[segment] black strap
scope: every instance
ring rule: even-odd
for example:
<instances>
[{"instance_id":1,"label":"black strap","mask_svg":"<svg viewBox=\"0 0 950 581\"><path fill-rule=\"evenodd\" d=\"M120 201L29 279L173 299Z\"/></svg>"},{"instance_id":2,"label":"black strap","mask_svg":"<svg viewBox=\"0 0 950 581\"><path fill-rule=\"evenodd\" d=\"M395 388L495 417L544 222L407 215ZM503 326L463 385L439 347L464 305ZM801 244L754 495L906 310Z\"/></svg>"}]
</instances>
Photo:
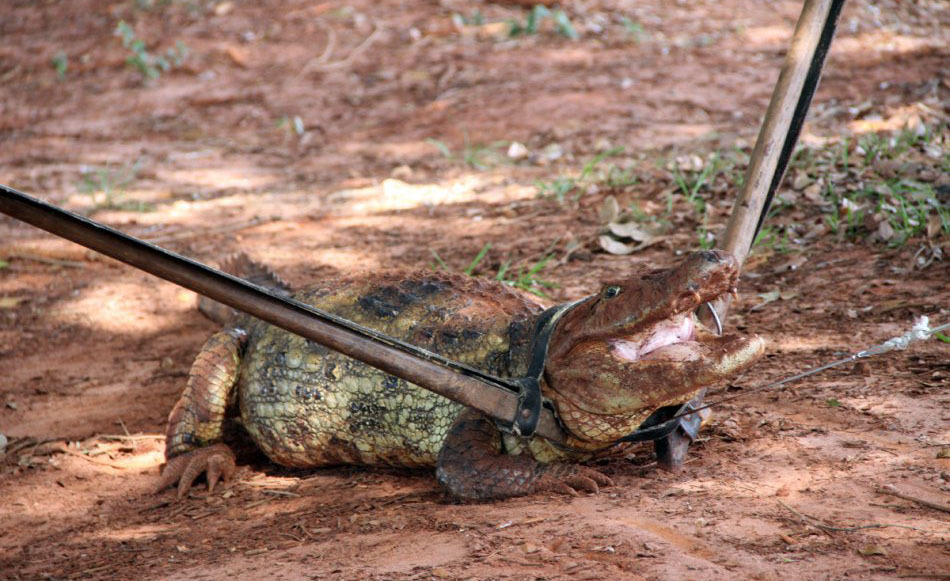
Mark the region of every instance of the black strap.
<instances>
[{"instance_id":1,"label":"black strap","mask_svg":"<svg viewBox=\"0 0 950 581\"><path fill-rule=\"evenodd\" d=\"M544 371L550 341L557 323L565 313L581 303L587 301L591 297L586 297L579 300L549 308L542 313L536 323L531 349L531 358L528 371L526 376L512 381L519 386L519 398L515 416L512 422L511 431L516 435L526 438L533 436L536 431L540 418L543 401L540 384Z\"/></svg>"},{"instance_id":2,"label":"black strap","mask_svg":"<svg viewBox=\"0 0 950 581\"><path fill-rule=\"evenodd\" d=\"M510 381L519 387L519 396L518 405L510 429L513 434L526 438L533 436L537 428L544 399L540 387L552 334L561 317L568 311L592 297L586 297L579 300L550 308L544 311L537 320L531 347L531 358L527 375ZM691 437L695 438L700 420L698 415L684 415L693 409L692 401L679 406L668 406L657 410L643 422L637 430L615 441L614 443L654 441L664 438L680 427Z\"/></svg>"},{"instance_id":3,"label":"black strap","mask_svg":"<svg viewBox=\"0 0 950 581\"><path fill-rule=\"evenodd\" d=\"M615 441L614 443L631 442L640 442L658 440L664 438L680 427L692 439L696 438L701 421L700 414L687 414L695 408L691 401L679 406L668 406L657 410L643 422L637 430Z\"/></svg>"}]
</instances>

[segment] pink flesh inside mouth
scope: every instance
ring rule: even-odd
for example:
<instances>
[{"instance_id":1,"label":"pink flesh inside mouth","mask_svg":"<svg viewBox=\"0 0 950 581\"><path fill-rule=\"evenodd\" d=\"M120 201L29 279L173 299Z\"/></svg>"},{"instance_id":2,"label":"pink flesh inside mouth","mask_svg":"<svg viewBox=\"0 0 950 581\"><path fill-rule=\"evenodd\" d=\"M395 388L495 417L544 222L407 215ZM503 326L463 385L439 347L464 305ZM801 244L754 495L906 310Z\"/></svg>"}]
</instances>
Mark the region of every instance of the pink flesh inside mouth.
<instances>
[{"instance_id":1,"label":"pink flesh inside mouth","mask_svg":"<svg viewBox=\"0 0 950 581\"><path fill-rule=\"evenodd\" d=\"M691 313L660 323L649 330L640 339L618 339L610 341L611 349L616 356L632 362L638 361L665 347L691 342L695 337L695 324Z\"/></svg>"}]
</instances>

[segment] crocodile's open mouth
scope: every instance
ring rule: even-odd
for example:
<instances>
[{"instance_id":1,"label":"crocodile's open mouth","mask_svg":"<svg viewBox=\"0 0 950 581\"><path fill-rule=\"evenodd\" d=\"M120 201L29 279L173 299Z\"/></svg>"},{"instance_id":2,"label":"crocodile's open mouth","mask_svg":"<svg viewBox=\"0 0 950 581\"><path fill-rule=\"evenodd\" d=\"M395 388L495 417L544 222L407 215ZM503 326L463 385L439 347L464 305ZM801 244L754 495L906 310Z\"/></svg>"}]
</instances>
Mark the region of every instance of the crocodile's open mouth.
<instances>
[{"instance_id":1,"label":"crocodile's open mouth","mask_svg":"<svg viewBox=\"0 0 950 581\"><path fill-rule=\"evenodd\" d=\"M573 339L564 349L552 351L561 358L549 359L547 390L556 394L559 414L566 427L579 438L591 442L605 442L631 432L648 416L659 408L688 401L700 389L727 378L749 365L761 355L764 347L761 338L736 335L719 335L706 328L694 313L697 308L722 296L735 293L738 280L738 264L733 256L717 252L702 252L691 255L673 269L656 271L619 285L620 293L600 294L584 308L565 315L564 336Z\"/></svg>"},{"instance_id":2,"label":"crocodile's open mouth","mask_svg":"<svg viewBox=\"0 0 950 581\"><path fill-rule=\"evenodd\" d=\"M654 359L681 360L688 357L698 347L697 334L697 328L702 328L702 324L698 321L693 313L684 313L662 321L648 329L634 335L608 341L612 354L626 361L634 362L646 359Z\"/></svg>"}]
</instances>

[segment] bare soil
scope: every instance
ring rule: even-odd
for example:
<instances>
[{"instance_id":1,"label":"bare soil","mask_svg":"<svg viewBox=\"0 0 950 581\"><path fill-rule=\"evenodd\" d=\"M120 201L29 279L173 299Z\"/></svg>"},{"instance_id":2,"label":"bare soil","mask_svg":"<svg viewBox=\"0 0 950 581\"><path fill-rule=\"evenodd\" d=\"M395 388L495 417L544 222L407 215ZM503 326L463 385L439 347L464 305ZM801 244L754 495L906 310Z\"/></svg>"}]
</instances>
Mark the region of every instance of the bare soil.
<instances>
[{"instance_id":1,"label":"bare soil","mask_svg":"<svg viewBox=\"0 0 950 581\"><path fill-rule=\"evenodd\" d=\"M486 243L493 245L475 273L492 277L507 260L522 270L555 253L537 277L556 283L551 301L577 298L638 265L668 265L697 245L699 225L669 171L753 143L801 4L793 2L583 0L563 7L580 38L570 41L547 20L537 33L508 39L506 19L526 20L520 7L454 1L234 2L72 0L3 2L0 19L0 181L205 262L245 249L296 284L360 269L432 267L434 250L450 268L463 270ZM0 466L0 577L127 579L821 579L946 578L950 567L950 513L886 493L885 486L946 508L950 497L950 346L937 340L720 406L679 474L657 471L646 445L633 456L598 465L617 485L577 498L541 495L480 505L453 505L428 471L341 468L291 472L249 453L233 486L175 501L172 492L152 493L163 451L163 426L194 355L215 326L196 314L194 294L0 216L0 432L8 441ZM946 235L938 231L893 248L870 237L846 238L822 229L821 208L786 185L793 205L776 219L814 225L814 236L755 251L727 326L768 339L769 356L719 392L737 393L902 334L919 314L938 324L950 320ZM937 131L935 155L916 155L900 168L945 189L950 15L946 2L849 1L802 140L819 148L874 132L927 125ZM673 225L653 245L625 257L599 249L600 209L609 194ZM611 162L637 176L632 186L590 182L563 197L539 196L536 183L576 174L599 151L624 146ZM189 56L149 81L125 61L134 54L113 32L125 20L153 59L182 42ZM710 231L719 232L728 215L736 184L706 189ZM505 156L513 140L531 153L518 161Z\"/></svg>"}]
</instances>

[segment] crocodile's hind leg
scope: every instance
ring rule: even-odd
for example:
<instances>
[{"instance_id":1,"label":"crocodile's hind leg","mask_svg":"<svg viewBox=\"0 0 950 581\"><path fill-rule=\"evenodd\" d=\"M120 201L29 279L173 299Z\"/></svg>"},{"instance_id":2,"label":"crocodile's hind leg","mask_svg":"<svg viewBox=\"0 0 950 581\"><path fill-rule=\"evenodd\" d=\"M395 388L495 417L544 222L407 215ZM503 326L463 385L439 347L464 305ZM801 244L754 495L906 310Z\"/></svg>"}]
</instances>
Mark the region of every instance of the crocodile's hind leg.
<instances>
[{"instance_id":1,"label":"crocodile's hind leg","mask_svg":"<svg viewBox=\"0 0 950 581\"><path fill-rule=\"evenodd\" d=\"M501 434L492 422L471 409L465 409L460 415L450 430L439 454L436 471L439 482L455 496L469 500L483 500L504 498L546 491L577 495L577 489L596 493L600 487L612 484L608 477L595 470L574 464L545 464L537 461L529 455L508 455L503 452Z\"/></svg>"},{"instance_id":2,"label":"crocodile's hind leg","mask_svg":"<svg viewBox=\"0 0 950 581\"><path fill-rule=\"evenodd\" d=\"M205 471L209 491L213 491L218 478L228 481L235 471L234 455L227 445L219 442L222 437L227 410L233 404L240 363L247 340L244 330L233 329L216 333L206 342L192 366L184 392L170 414L166 434L166 462L157 490L158 492L178 481L178 498L185 496L198 476Z\"/></svg>"}]
</instances>

